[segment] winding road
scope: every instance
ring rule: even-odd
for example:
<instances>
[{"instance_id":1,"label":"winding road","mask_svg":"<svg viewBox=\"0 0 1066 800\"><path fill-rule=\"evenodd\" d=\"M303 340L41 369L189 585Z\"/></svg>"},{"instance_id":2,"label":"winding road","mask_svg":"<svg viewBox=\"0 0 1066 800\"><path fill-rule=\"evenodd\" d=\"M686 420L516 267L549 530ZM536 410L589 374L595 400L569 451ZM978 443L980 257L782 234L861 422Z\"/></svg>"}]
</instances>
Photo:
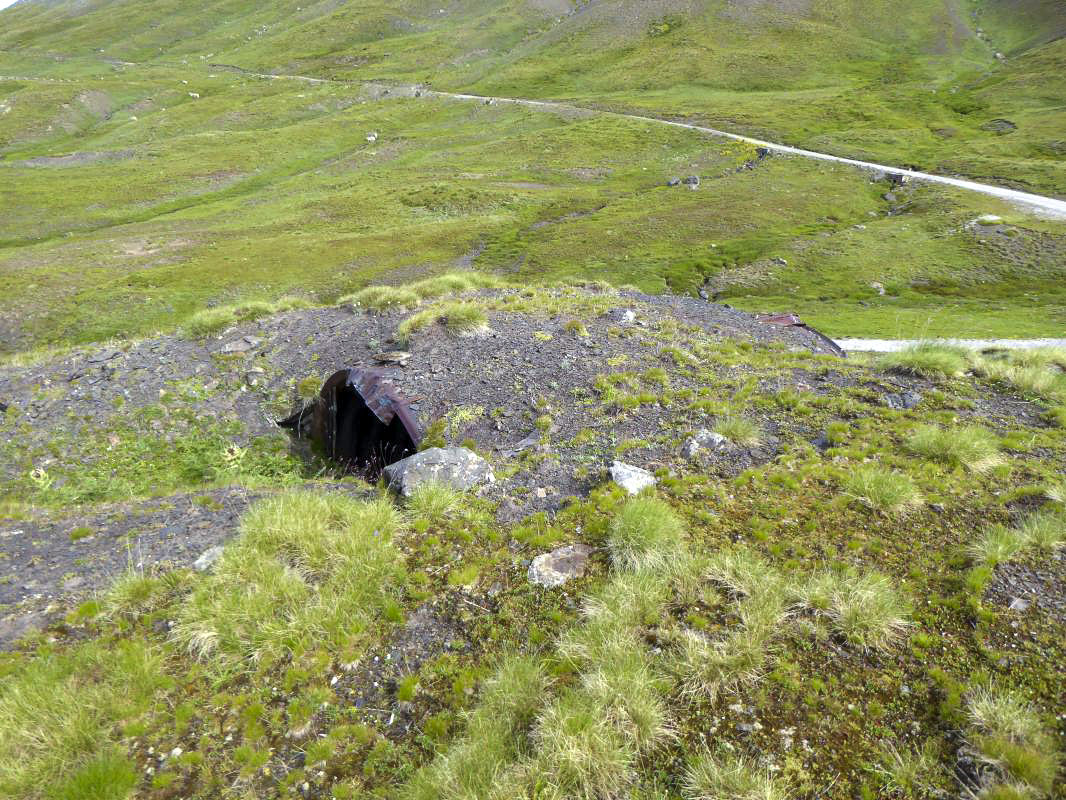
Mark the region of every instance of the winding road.
<instances>
[{"instance_id":1,"label":"winding road","mask_svg":"<svg viewBox=\"0 0 1066 800\"><path fill-rule=\"evenodd\" d=\"M499 104L508 104L541 110L599 114L624 119L670 126L751 144L775 152L817 160L848 165L864 170L893 175L913 180L950 186L1007 201L1028 212L1041 217L1066 220L1066 200L1019 191L999 186L838 156L776 143L700 125L629 113L608 111L552 101L458 93L427 89L418 86L388 87L412 95L426 97ZM228 69L259 78L297 80L315 84L334 83L363 83L354 81L339 81L309 76L253 72L233 65L212 63L212 67Z\"/></svg>"}]
</instances>

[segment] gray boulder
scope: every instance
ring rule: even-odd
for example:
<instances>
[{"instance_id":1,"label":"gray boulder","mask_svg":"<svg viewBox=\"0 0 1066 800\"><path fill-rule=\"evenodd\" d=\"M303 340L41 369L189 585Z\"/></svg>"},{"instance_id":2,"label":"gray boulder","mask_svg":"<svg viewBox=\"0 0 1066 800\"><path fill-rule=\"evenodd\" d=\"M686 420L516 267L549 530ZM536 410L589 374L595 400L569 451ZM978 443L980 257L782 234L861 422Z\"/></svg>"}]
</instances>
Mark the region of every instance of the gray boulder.
<instances>
[{"instance_id":1,"label":"gray boulder","mask_svg":"<svg viewBox=\"0 0 1066 800\"><path fill-rule=\"evenodd\" d=\"M461 491L483 484L495 482L495 476L491 466L485 459L470 450L460 447L446 448L431 448L386 466L384 472L386 485L404 496L409 496L420 486L430 483L439 483Z\"/></svg>"},{"instance_id":2,"label":"gray boulder","mask_svg":"<svg viewBox=\"0 0 1066 800\"><path fill-rule=\"evenodd\" d=\"M652 473L641 468L618 461L614 461L609 469L610 478L625 490L628 494L633 495L637 494L645 488L656 485L656 479Z\"/></svg>"},{"instance_id":3,"label":"gray boulder","mask_svg":"<svg viewBox=\"0 0 1066 800\"><path fill-rule=\"evenodd\" d=\"M589 556L595 550L586 544L576 544L558 548L550 552L539 555L534 558L528 570L528 579L534 583L547 588L553 588L561 585L574 578L579 578L584 574Z\"/></svg>"}]
</instances>

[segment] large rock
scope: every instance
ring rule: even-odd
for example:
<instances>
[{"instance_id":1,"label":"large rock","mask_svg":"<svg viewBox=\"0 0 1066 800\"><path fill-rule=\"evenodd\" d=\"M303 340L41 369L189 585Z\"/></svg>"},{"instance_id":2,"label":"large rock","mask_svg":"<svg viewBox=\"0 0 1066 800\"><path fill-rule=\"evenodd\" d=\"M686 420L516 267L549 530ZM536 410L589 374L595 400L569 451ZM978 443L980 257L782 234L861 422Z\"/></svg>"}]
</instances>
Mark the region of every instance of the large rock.
<instances>
[{"instance_id":1,"label":"large rock","mask_svg":"<svg viewBox=\"0 0 1066 800\"><path fill-rule=\"evenodd\" d=\"M595 550L586 544L576 544L558 548L550 552L539 555L533 559L528 571L528 578L531 582L549 588L557 587L571 579L581 577L585 571L589 555Z\"/></svg>"},{"instance_id":2,"label":"large rock","mask_svg":"<svg viewBox=\"0 0 1066 800\"><path fill-rule=\"evenodd\" d=\"M611 479L629 494L634 495L646 488L656 484L656 479L652 473L641 468L618 461L614 461L609 469Z\"/></svg>"},{"instance_id":3,"label":"large rock","mask_svg":"<svg viewBox=\"0 0 1066 800\"><path fill-rule=\"evenodd\" d=\"M409 496L420 486L430 483L442 484L461 491L486 483L493 483L495 478L491 465L476 453L461 447L447 448L431 448L386 466L384 472L386 482L389 487L405 496Z\"/></svg>"}]
</instances>

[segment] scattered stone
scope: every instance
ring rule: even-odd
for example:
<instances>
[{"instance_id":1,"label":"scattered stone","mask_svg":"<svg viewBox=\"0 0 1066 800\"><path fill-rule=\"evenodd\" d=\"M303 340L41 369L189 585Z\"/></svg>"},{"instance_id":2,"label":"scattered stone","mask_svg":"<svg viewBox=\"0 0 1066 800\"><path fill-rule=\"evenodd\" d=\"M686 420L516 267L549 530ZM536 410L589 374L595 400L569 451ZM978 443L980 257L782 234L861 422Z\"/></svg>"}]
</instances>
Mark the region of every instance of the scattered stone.
<instances>
[{"instance_id":1,"label":"scattered stone","mask_svg":"<svg viewBox=\"0 0 1066 800\"><path fill-rule=\"evenodd\" d=\"M689 459L694 459L701 453L710 450L719 450L727 448L731 442L725 436L705 429L701 429L684 442L682 449L683 454Z\"/></svg>"},{"instance_id":2,"label":"scattered stone","mask_svg":"<svg viewBox=\"0 0 1066 800\"><path fill-rule=\"evenodd\" d=\"M411 495L418 487L430 483L440 483L457 490L464 491L482 484L495 482L495 476L491 466L485 459L470 450L460 447L445 448L429 448L385 467L384 476L388 486L406 497Z\"/></svg>"},{"instance_id":3,"label":"scattered stone","mask_svg":"<svg viewBox=\"0 0 1066 800\"><path fill-rule=\"evenodd\" d=\"M630 309L613 309L606 312L606 316L612 321L620 324L629 325L633 324L636 320L636 315L634 311Z\"/></svg>"},{"instance_id":4,"label":"scattered stone","mask_svg":"<svg viewBox=\"0 0 1066 800\"><path fill-rule=\"evenodd\" d=\"M911 410L917 407L923 399L921 394L911 391L905 391L897 394L893 393L884 395L883 400L886 406L895 410Z\"/></svg>"},{"instance_id":5,"label":"scattered stone","mask_svg":"<svg viewBox=\"0 0 1066 800\"><path fill-rule=\"evenodd\" d=\"M670 187L675 187L681 185L681 178L677 177L673 177L666 183Z\"/></svg>"},{"instance_id":6,"label":"scattered stone","mask_svg":"<svg viewBox=\"0 0 1066 800\"><path fill-rule=\"evenodd\" d=\"M782 266L787 266L788 264L787 260L781 257L775 257L771 259L772 263Z\"/></svg>"},{"instance_id":7,"label":"scattered stone","mask_svg":"<svg viewBox=\"0 0 1066 800\"><path fill-rule=\"evenodd\" d=\"M528 579L533 583L548 588L557 587L574 578L583 577L589 556L595 549L585 544L576 544L558 548L550 552L539 555L534 558L528 570Z\"/></svg>"},{"instance_id":8,"label":"scattered stone","mask_svg":"<svg viewBox=\"0 0 1066 800\"><path fill-rule=\"evenodd\" d=\"M1001 118L997 118L989 121L980 126L982 130L1002 135L1010 133L1017 130L1017 125L1009 120Z\"/></svg>"},{"instance_id":9,"label":"scattered stone","mask_svg":"<svg viewBox=\"0 0 1066 800\"><path fill-rule=\"evenodd\" d=\"M611 479L629 494L634 495L646 488L656 484L656 479L653 474L644 469L618 461L614 461L609 469Z\"/></svg>"},{"instance_id":10,"label":"scattered stone","mask_svg":"<svg viewBox=\"0 0 1066 800\"><path fill-rule=\"evenodd\" d=\"M226 343L221 349L222 353L230 354L235 353L243 353L249 351L259 344L261 340L255 337L250 336L246 336L241 339Z\"/></svg>"},{"instance_id":11,"label":"scattered stone","mask_svg":"<svg viewBox=\"0 0 1066 800\"><path fill-rule=\"evenodd\" d=\"M1009 610L1017 612L1024 612L1029 608L1030 604L1027 600L1017 597L1012 597L1008 606Z\"/></svg>"},{"instance_id":12,"label":"scattered stone","mask_svg":"<svg viewBox=\"0 0 1066 800\"><path fill-rule=\"evenodd\" d=\"M373 355L372 359L378 363L393 364L404 366L410 360L412 353L405 351L388 351Z\"/></svg>"},{"instance_id":13,"label":"scattered stone","mask_svg":"<svg viewBox=\"0 0 1066 800\"><path fill-rule=\"evenodd\" d=\"M700 177L695 175L689 176L683 179L683 183L689 186L693 189L697 189L700 185Z\"/></svg>"},{"instance_id":14,"label":"scattered stone","mask_svg":"<svg viewBox=\"0 0 1066 800\"><path fill-rule=\"evenodd\" d=\"M223 552L223 546L213 546L202 553L193 564L193 568L199 572L207 572L211 570L220 558Z\"/></svg>"},{"instance_id":15,"label":"scattered stone","mask_svg":"<svg viewBox=\"0 0 1066 800\"><path fill-rule=\"evenodd\" d=\"M114 359L120 355L121 351L114 349L106 349L90 355L87 359L87 363L104 363Z\"/></svg>"}]
</instances>

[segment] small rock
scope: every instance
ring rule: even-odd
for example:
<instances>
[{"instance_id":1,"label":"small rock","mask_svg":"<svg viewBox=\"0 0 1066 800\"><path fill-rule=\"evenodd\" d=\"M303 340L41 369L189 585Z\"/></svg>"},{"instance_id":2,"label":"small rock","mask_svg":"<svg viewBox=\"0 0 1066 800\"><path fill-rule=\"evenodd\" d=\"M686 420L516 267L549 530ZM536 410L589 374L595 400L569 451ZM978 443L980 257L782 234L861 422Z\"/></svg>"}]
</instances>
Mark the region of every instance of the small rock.
<instances>
[{"instance_id":1,"label":"small rock","mask_svg":"<svg viewBox=\"0 0 1066 800\"><path fill-rule=\"evenodd\" d=\"M593 552L593 548L584 544L576 544L558 548L550 552L535 556L526 574L531 582L547 588L553 588L561 585L572 579L581 577L585 571L589 555Z\"/></svg>"},{"instance_id":2,"label":"small rock","mask_svg":"<svg viewBox=\"0 0 1066 800\"><path fill-rule=\"evenodd\" d=\"M252 337L246 337L241 339L226 343L221 349L221 352L226 354L239 353L244 353L254 348L255 343L247 340Z\"/></svg>"},{"instance_id":3,"label":"small rock","mask_svg":"<svg viewBox=\"0 0 1066 800\"><path fill-rule=\"evenodd\" d=\"M407 497L411 495L418 487L428 483L441 483L457 490L464 491L482 484L495 482L495 476L491 466L485 459L470 450L460 447L446 448L429 448L385 467L384 475L387 486Z\"/></svg>"},{"instance_id":4,"label":"small rock","mask_svg":"<svg viewBox=\"0 0 1066 800\"><path fill-rule=\"evenodd\" d=\"M378 137L378 133L375 131L370 131L366 136L366 141L369 143L373 143L377 141Z\"/></svg>"},{"instance_id":5,"label":"small rock","mask_svg":"<svg viewBox=\"0 0 1066 800\"><path fill-rule=\"evenodd\" d=\"M104 363L113 359L120 355L120 351L115 349L106 349L90 355L87 359L88 363Z\"/></svg>"},{"instance_id":6,"label":"small rock","mask_svg":"<svg viewBox=\"0 0 1066 800\"><path fill-rule=\"evenodd\" d=\"M611 321L626 325L633 324L636 320L636 315L634 311L630 309L613 309L605 313Z\"/></svg>"},{"instance_id":7,"label":"small rock","mask_svg":"<svg viewBox=\"0 0 1066 800\"><path fill-rule=\"evenodd\" d=\"M683 183L695 189L700 186L700 176L692 175L694 176L689 176L683 179Z\"/></svg>"},{"instance_id":8,"label":"small rock","mask_svg":"<svg viewBox=\"0 0 1066 800\"><path fill-rule=\"evenodd\" d=\"M199 572L206 572L210 571L221 556L223 552L223 546L213 546L202 553L196 560L193 565L194 569Z\"/></svg>"},{"instance_id":9,"label":"small rock","mask_svg":"<svg viewBox=\"0 0 1066 800\"><path fill-rule=\"evenodd\" d=\"M887 192L882 195L882 197L885 201L889 203L894 204L898 202L897 196L892 192Z\"/></svg>"},{"instance_id":10,"label":"small rock","mask_svg":"<svg viewBox=\"0 0 1066 800\"><path fill-rule=\"evenodd\" d=\"M670 187L675 187L681 185L681 179L677 177L673 177L666 183Z\"/></svg>"},{"instance_id":11,"label":"small rock","mask_svg":"<svg viewBox=\"0 0 1066 800\"><path fill-rule=\"evenodd\" d=\"M878 294L880 296L884 296L886 293L885 287L879 282L870 282L870 288L874 289Z\"/></svg>"},{"instance_id":12,"label":"small rock","mask_svg":"<svg viewBox=\"0 0 1066 800\"><path fill-rule=\"evenodd\" d=\"M992 214L986 214L977 218L976 222L980 225L997 225L1002 223L1003 219L999 216Z\"/></svg>"},{"instance_id":13,"label":"small rock","mask_svg":"<svg viewBox=\"0 0 1066 800\"><path fill-rule=\"evenodd\" d=\"M1024 612L1029 608L1030 604L1027 600L1017 597L1012 597L1009 603L1008 608L1013 611L1018 612Z\"/></svg>"},{"instance_id":14,"label":"small rock","mask_svg":"<svg viewBox=\"0 0 1066 800\"><path fill-rule=\"evenodd\" d=\"M911 391L905 391L898 394L885 394L882 399L887 407L896 410L911 410L917 407L923 399L921 394Z\"/></svg>"},{"instance_id":15,"label":"small rock","mask_svg":"<svg viewBox=\"0 0 1066 800\"><path fill-rule=\"evenodd\" d=\"M719 450L727 448L730 443L728 439L720 434L704 429L700 429L684 442L682 449L683 454L689 459L694 459L701 453L708 450Z\"/></svg>"},{"instance_id":16,"label":"small rock","mask_svg":"<svg viewBox=\"0 0 1066 800\"><path fill-rule=\"evenodd\" d=\"M652 473L639 467L634 466L618 461L614 461L609 469L611 479L629 494L634 495L646 488L656 484L656 479Z\"/></svg>"},{"instance_id":17,"label":"small rock","mask_svg":"<svg viewBox=\"0 0 1066 800\"><path fill-rule=\"evenodd\" d=\"M775 257L771 259L772 263L782 266L787 266L788 263L787 260L781 257Z\"/></svg>"}]
</instances>

